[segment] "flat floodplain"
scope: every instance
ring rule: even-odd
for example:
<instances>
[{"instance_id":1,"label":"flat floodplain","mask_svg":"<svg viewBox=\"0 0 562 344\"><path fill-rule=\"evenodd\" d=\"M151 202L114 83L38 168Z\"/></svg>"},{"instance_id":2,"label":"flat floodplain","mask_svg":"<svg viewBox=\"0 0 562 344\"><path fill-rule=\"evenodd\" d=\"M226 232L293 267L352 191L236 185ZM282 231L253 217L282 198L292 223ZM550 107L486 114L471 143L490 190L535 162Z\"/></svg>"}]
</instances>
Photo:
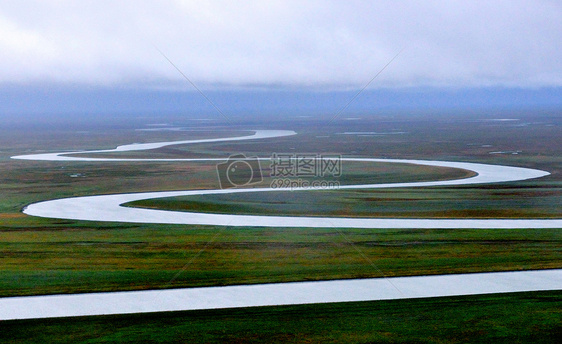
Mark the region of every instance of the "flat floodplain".
<instances>
[{"instance_id":1,"label":"flat floodplain","mask_svg":"<svg viewBox=\"0 0 562 344\"><path fill-rule=\"evenodd\" d=\"M34 202L65 197L130 192L218 188L215 165L208 163L85 163L15 161L8 159L11 155L91 149L107 149L134 142L152 142L191 138L192 132L137 131L131 128L108 131L37 130L23 136L11 131L2 136L0 203L0 296L169 288L178 287L371 277L471 272L561 268L560 252L562 237L559 229L391 230L272 228L230 228L203 226L120 224L34 218L21 214L23 207ZM216 212L298 214L357 217L516 218L560 218L561 190L560 126L555 116L547 122L530 116L515 123L455 120L425 121L372 121L360 128L348 126L305 131L294 137L272 139L258 144L247 142L168 147L154 152L135 152L134 157L204 157L224 158L236 152L268 157L271 153L296 151L339 154L355 157L376 157L433 159L493 163L542 169L551 172L550 176L531 181L467 187L307 192L245 195L240 200L215 196L147 201L143 206ZM401 181L411 178L457 178L458 170L420 170L416 167L384 165L372 166L353 163L342 177L342 183ZM403 133L394 135L343 134L358 132L378 132L398 126ZM229 135L246 132L246 127L219 133ZM195 138L211 137L217 133L197 132Z\"/></svg>"},{"instance_id":2,"label":"flat floodplain","mask_svg":"<svg viewBox=\"0 0 562 344\"><path fill-rule=\"evenodd\" d=\"M562 195L562 188L555 185L546 185L533 181L499 185L411 188L384 190L334 190L299 192L290 191L275 193L259 193L211 195L153 199L131 202L129 206L180 211L196 211L216 213L263 215L272 211L276 214L308 216L327 216L397 218L486 218L490 219L505 218L560 218L560 199Z\"/></svg>"},{"instance_id":3,"label":"flat floodplain","mask_svg":"<svg viewBox=\"0 0 562 344\"><path fill-rule=\"evenodd\" d=\"M156 289L161 288L353 278L382 277L381 272L388 276L406 276L432 274L560 268L560 249L562 239L557 229L509 230L501 229L481 230L405 230L317 229L223 228L215 227L185 228L181 226L149 225L124 225L101 223L91 223L77 227L68 221L65 229L50 229L16 230L1 232L4 256L1 262L0 292L3 296L123 290Z\"/></svg>"},{"instance_id":4,"label":"flat floodplain","mask_svg":"<svg viewBox=\"0 0 562 344\"><path fill-rule=\"evenodd\" d=\"M161 313L128 315L29 320L0 322L0 343L105 343L109 342L194 343L340 343L344 342L385 343L410 343L414 342L433 343L556 343L562 334L560 324L562 304L562 291L524 293L370 302L320 304L310 305Z\"/></svg>"}]
</instances>

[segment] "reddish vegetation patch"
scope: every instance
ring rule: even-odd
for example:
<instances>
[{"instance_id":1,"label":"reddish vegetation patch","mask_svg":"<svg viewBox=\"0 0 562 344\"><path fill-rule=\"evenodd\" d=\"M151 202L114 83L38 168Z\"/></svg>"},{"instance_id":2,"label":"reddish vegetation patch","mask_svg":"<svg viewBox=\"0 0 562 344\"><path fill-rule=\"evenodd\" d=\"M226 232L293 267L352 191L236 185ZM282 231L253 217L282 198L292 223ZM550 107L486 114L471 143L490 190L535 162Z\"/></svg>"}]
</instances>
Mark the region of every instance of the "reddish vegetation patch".
<instances>
[{"instance_id":1,"label":"reddish vegetation patch","mask_svg":"<svg viewBox=\"0 0 562 344\"><path fill-rule=\"evenodd\" d=\"M5 214L0 214L0 219L4 218L5 219L21 218L26 216L28 216L21 213L9 213Z\"/></svg>"}]
</instances>

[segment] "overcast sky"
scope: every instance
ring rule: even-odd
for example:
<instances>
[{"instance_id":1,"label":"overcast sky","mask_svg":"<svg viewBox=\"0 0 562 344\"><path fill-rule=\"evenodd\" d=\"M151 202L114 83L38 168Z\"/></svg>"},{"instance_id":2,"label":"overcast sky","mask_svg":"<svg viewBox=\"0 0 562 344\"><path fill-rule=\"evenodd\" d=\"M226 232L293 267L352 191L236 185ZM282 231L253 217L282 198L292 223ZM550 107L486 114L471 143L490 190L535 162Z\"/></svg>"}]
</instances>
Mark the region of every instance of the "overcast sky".
<instances>
[{"instance_id":1,"label":"overcast sky","mask_svg":"<svg viewBox=\"0 0 562 344\"><path fill-rule=\"evenodd\" d=\"M363 86L399 52L404 50L372 84L370 88L419 86L474 87L486 86L537 87L562 86L562 1L533 0L525 1L291 1L76 1L54 0L50 1L0 0L0 84L58 83L103 86L138 86L146 88L165 88L177 85L189 86L177 71L160 55L155 46L163 52L195 83L203 88L251 86L342 88Z\"/></svg>"}]
</instances>

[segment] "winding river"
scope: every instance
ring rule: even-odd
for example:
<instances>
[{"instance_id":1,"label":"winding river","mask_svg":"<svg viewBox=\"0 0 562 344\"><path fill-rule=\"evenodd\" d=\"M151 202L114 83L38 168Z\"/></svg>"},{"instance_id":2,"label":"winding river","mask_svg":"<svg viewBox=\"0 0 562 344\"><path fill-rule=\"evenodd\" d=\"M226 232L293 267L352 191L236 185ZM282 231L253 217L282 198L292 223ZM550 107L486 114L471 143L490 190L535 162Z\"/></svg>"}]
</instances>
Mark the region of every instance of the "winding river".
<instances>
[{"instance_id":1,"label":"winding river","mask_svg":"<svg viewBox=\"0 0 562 344\"><path fill-rule=\"evenodd\" d=\"M191 190L183 191L134 193L67 198L42 202L29 205L24 211L27 215L61 219L139 223L182 224L228 226L293 227L386 228L562 228L562 220L558 219L425 219L359 218L243 215L196 213L123 207L122 204L146 199L198 195L261 192L277 192L284 189L264 188L243 189ZM473 177L454 180L402 183L343 185L338 189L361 189L447 186L521 181L546 176L549 172L533 169L496 165L474 163L399 159L351 158L342 158L343 161L374 163L400 163L464 169L477 173ZM136 151L154 149L172 145L263 139L294 135L295 131L269 130L258 130L254 134L240 137L125 145L112 150L82 151L15 156L14 159L53 161L109 162L138 161L181 161L185 162L208 161L222 161L225 159L147 159L99 158L68 156L86 153L102 153ZM314 188L290 189L296 191L314 190Z\"/></svg>"},{"instance_id":2,"label":"winding river","mask_svg":"<svg viewBox=\"0 0 562 344\"><path fill-rule=\"evenodd\" d=\"M0 298L0 320L88 315L113 314L276 305L411 298L562 289L562 270L542 270L513 272L387 278L219 287L87 294ZM229 189L134 193L67 198L36 203L25 207L24 213L34 216L62 219L117 222L227 226L287 227L383 228L562 228L562 219L397 219L248 215L196 213L122 207L124 203L153 198L232 193L273 192L284 189L254 188L250 189ZM347 158L341 160L371 163L400 163L465 169L475 172L475 176L456 180L398 183L343 185L339 189L364 189L442 186L510 182L543 177L550 173L540 170L507 166L462 162L394 159ZM148 150L172 145L264 139L294 135L294 131L278 130L257 130L254 134L236 137L124 145L111 150L83 151L24 155L11 157L22 160L102 162L145 161L224 161L224 159L140 159L76 157L84 153L104 153ZM311 188L291 190L302 192Z\"/></svg>"}]
</instances>

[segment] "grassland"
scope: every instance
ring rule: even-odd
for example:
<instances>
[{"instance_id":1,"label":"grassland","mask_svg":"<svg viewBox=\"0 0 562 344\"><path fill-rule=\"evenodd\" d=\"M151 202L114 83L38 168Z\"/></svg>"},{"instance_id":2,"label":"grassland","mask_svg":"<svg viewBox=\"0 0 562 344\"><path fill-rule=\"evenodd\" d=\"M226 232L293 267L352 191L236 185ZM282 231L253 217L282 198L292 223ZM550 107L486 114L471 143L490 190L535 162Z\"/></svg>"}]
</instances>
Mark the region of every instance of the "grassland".
<instances>
[{"instance_id":1,"label":"grassland","mask_svg":"<svg viewBox=\"0 0 562 344\"><path fill-rule=\"evenodd\" d=\"M0 129L0 296L139 289L325 279L553 268L562 268L562 235L559 229L525 230L393 230L241 228L103 223L34 218L23 215L20 209L33 202L64 197L129 192L218 188L214 163L116 163L112 164L15 161L8 158L17 154L113 148L127 143L181 140L215 135L208 132L179 132L137 131L130 127ZM560 117L521 115L521 120L511 124L449 118L373 118L358 122L319 127L313 123L271 123L269 128L294 130L297 125L298 136L253 142L231 142L172 147L134 157L224 157L241 151L248 155L269 156L273 152L303 152L343 154L347 156L434 159L504 164L548 170L552 175L533 181L498 185L408 190L365 190L312 193L304 192L252 195L237 200L220 196L164 200L144 206L223 212L303 214L317 215L426 217L523 217L560 218L562 171ZM0 323L0 342L97 342L347 342L554 342L560 335L560 292L553 292L443 299L290 307L56 320L44 320ZM343 175L343 183L419 180L456 177L451 170L422 170L408 166L368 166L355 164ZM403 135L372 136L340 135L344 131L381 131L401 129ZM227 130L227 136L249 128L245 126Z\"/></svg>"},{"instance_id":2,"label":"grassland","mask_svg":"<svg viewBox=\"0 0 562 344\"><path fill-rule=\"evenodd\" d=\"M562 335L562 291L429 299L271 307L112 316L0 322L0 343L127 343L464 343L557 343Z\"/></svg>"},{"instance_id":3,"label":"grassland","mask_svg":"<svg viewBox=\"0 0 562 344\"><path fill-rule=\"evenodd\" d=\"M316 229L227 228L89 223L79 225L62 221L57 223L56 229L43 228L0 231L0 270L0 292L2 296L159 288L311 280L431 274L554 268L561 268L560 253L562 240L557 229L543 230L398 230Z\"/></svg>"},{"instance_id":4,"label":"grassland","mask_svg":"<svg viewBox=\"0 0 562 344\"><path fill-rule=\"evenodd\" d=\"M145 208L216 213L230 213L260 215L272 213L279 215L322 216L416 218L560 218L562 214L562 183L558 182L547 185L530 181L499 185L413 188L407 189L359 190L290 191L271 193L224 194L154 199L131 202L128 206Z\"/></svg>"},{"instance_id":5,"label":"grassland","mask_svg":"<svg viewBox=\"0 0 562 344\"><path fill-rule=\"evenodd\" d=\"M562 268L560 230L390 230L226 228L195 226L101 223L34 218L23 215L20 209L32 202L63 197L126 192L218 188L215 165L207 163L86 163L15 161L8 156L37 150L52 151L110 148L126 143L177 140L191 138L216 137L217 133L141 131L118 128L97 133L58 129L32 131L28 142L21 141L22 134L15 131L4 132L0 139L4 147L1 154L0 245L0 295L4 296L159 288L330 279L551 268ZM558 152L560 148L552 141L550 146L544 146L544 140L557 135L551 126L530 126L524 146L497 140L507 134L501 128L487 122L464 123L441 122L448 134L441 127L431 128L427 122L406 121L391 124L404 126L404 135L363 137L338 134L340 128L323 128L330 133L330 145L318 145L324 133L319 129L296 136L260 141L259 145L247 142L231 142L169 147L151 152L136 152L136 157L181 157L200 156L225 157L238 151L249 155L268 156L273 152L290 152L299 146L301 151L366 156L375 156L380 147L387 147L386 155L400 157L405 146L417 147L415 158L451 158L452 153L472 154L454 159L513 164L547 169L554 174L540 180L498 185L386 190L341 190L317 192L288 192L196 197L142 201L144 206L175 209L220 212L361 216L434 217L560 217L562 200ZM469 176L466 171L398 164L344 163L341 184L462 178ZM537 153L511 155L481 154L483 149L504 150L509 148ZM429 136L432 149L420 150L419 141ZM264 163L264 185L268 183L268 164ZM474 144L493 142L498 147L488 148ZM520 127L504 127L510 133ZM233 136L238 132L228 131L222 134ZM444 136L450 141L446 146L442 144ZM546 138L538 141L538 133ZM377 126L389 125L375 121ZM367 139L372 145L361 144Z\"/></svg>"}]
</instances>

